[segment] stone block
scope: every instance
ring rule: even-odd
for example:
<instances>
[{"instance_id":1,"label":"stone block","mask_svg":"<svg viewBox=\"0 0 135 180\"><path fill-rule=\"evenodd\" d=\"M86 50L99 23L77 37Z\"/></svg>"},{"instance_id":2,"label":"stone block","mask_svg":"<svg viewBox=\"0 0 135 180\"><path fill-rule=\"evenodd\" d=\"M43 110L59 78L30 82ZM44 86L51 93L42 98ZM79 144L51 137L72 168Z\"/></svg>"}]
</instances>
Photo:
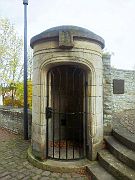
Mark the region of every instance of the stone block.
<instances>
[{"instance_id":1,"label":"stone block","mask_svg":"<svg viewBox=\"0 0 135 180\"><path fill-rule=\"evenodd\" d=\"M46 113L47 101L47 97L41 97L41 106L40 104L41 108L41 113L45 113L44 114Z\"/></svg>"},{"instance_id":2,"label":"stone block","mask_svg":"<svg viewBox=\"0 0 135 180\"><path fill-rule=\"evenodd\" d=\"M35 113L37 112L32 111L32 123L39 124L40 126L40 113Z\"/></svg>"},{"instance_id":3,"label":"stone block","mask_svg":"<svg viewBox=\"0 0 135 180\"><path fill-rule=\"evenodd\" d=\"M40 70L37 68L33 70L33 74L32 83L34 85L40 85L41 84L40 81L41 83L40 74Z\"/></svg>"},{"instance_id":4,"label":"stone block","mask_svg":"<svg viewBox=\"0 0 135 180\"><path fill-rule=\"evenodd\" d=\"M41 96L41 85L33 85L32 88L32 92L33 96Z\"/></svg>"},{"instance_id":5,"label":"stone block","mask_svg":"<svg viewBox=\"0 0 135 180\"><path fill-rule=\"evenodd\" d=\"M59 47L63 49L68 49L73 48L74 44L73 39L73 37L70 31L60 31L59 34Z\"/></svg>"},{"instance_id":6,"label":"stone block","mask_svg":"<svg viewBox=\"0 0 135 180\"><path fill-rule=\"evenodd\" d=\"M41 97L37 96L32 96L32 108L33 106L32 112L39 113L41 112Z\"/></svg>"},{"instance_id":7,"label":"stone block","mask_svg":"<svg viewBox=\"0 0 135 180\"><path fill-rule=\"evenodd\" d=\"M33 154L37 159L42 160L46 158L45 148L44 145L42 145L39 143L35 141L32 141L32 152Z\"/></svg>"}]
</instances>

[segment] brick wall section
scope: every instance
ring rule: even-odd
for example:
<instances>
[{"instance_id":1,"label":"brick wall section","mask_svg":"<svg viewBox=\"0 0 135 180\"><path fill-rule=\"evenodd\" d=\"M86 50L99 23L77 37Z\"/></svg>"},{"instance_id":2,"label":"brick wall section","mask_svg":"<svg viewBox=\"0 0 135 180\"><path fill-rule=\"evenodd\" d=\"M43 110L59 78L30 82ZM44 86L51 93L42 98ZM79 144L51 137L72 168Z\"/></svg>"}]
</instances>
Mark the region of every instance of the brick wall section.
<instances>
[{"instance_id":1,"label":"brick wall section","mask_svg":"<svg viewBox=\"0 0 135 180\"><path fill-rule=\"evenodd\" d=\"M113 107L112 105L113 112L119 112L125 110L131 110L135 109L135 71L131 70L126 70L116 69L112 68L111 70L112 82L114 78L115 79L120 79L124 80L124 94L113 94L112 92L112 97Z\"/></svg>"},{"instance_id":2,"label":"brick wall section","mask_svg":"<svg viewBox=\"0 0 135 180\"><path fill-rule=\"evenodd\" d=\"M111 124L112 118L112 85L111 68L110 59L110 55L103 55L103 111L104 127L104 134L110 134L110 133L112 130L112 122Z\"/></svg>"},{"instance_id":3,"label":"brick wall section","mask_svg":"<svg viewBox=\"0 0 135 180\"><path fill-rule=\"evenodd\" d=\"M6 128L11 131L15 132L15 133L23 135L23 109L15 109L7 107L0 106L0 127L2 128ZM28 116L29 120L29 137L31 137L31 124L32 116L30 111Z\"/></svg>"}]
</instances>

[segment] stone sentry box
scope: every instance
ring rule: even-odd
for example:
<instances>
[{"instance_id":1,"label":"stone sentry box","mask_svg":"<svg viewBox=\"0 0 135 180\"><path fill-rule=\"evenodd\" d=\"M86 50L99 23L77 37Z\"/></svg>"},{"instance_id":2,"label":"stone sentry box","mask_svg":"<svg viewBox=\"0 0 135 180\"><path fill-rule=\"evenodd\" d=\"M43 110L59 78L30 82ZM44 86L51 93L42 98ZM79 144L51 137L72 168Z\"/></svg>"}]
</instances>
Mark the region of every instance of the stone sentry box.
<instances>
[{"instance_id":1,"label":"stone sentry box","mask_svg":"<svg viewBox=\"0 0 135 180\"><path fill-rule=\"evenodd\" d=\"M47 75L55 69L59 69L64 73L65 71L61 69L64 68L69 72L68 68L71 69L77 68L79 73L81 70L85 75L85 81L82 75L82 86L78 87L80 84L73 86L74 88L68 88L69 93L75 88L77 89L82 88L83 99L81 101L83 105L80 105L81 109L85 115L85 117L82 117L82 131L84 150L84 156L90 160L95 160L97 156L97 151L102 148L103 138L103 73L102 54L102 50L104 47L104 41L101 37L86 29L80 27L72 26L59 26L47 30L38 35L34 36L31 40L31 46L33 49L33 91L32 126L32 138L31 142L32 150L33 155L39 159L43 160L48 158L49 151L48 146L49 133L48 131L52 132L53 128L49 130L49 117L45 114L48 113L45 108L49 107L52 108L53 90L51 89L52 85L52 78ZM77 104L73 105L73 110L71 105L74 104L74 99L71 92L71 96L67 99L71 99L71 103L68 108L69 112L76 111ZM62 100L62 95L61 98L63 110L65 113L67 106L63 103L67 104L67 100ZM57 109L57 105L60 106L56 97L53 101L55 105L55 109ZM70 75L69 81L64 80L66 85L67 81L69 83L74 81L71 78L75 77ZM62 74L62 79L64 75L66 80L66 75ZM83 86L85 83L85 91ZM62 122L63 125L67 123ZM65 137L62 135L61 139ZM63 83L62 87L65 86Z\"/></svg>"}]
</instances>

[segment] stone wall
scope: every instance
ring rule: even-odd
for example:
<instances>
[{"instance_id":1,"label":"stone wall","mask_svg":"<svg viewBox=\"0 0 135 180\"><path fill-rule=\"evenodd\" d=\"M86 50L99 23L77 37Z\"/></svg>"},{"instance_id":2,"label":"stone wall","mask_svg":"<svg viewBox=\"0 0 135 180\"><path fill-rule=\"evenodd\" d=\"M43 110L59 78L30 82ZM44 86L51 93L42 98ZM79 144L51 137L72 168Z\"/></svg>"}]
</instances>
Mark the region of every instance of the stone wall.
<instances>
[{"instance_id":1,"label":"stone wall","mask_svg":"<svg viewBox=\"0 0 135 180\"><path fill-rule=\"evenodd\" d=\"M0 126L1 128L5 128L9 130L14 132L15 133L23 135L23 109L12 108L8 107L0 106ZM31 113L30 111L28 116L29 120L29 138L31 135L31 122L32 118Z\"/></svg>"},{"instance_id":2,"label":"stone wall","mask_svg":"<svg viewBox=\"0 0 135 180\"><path fill-rule=\"evenodd\" d=\"M135 115L135 71L131 70L125 70L113 68L111 67L111 63L110 56L108 55L104 55L103 58L103 104L104 124L104 134L109 134L107 133L111 132L113 122L114 124L116 118L117 120L116 124L118 121L123 125L127 127L127 123L129 125L132 121L132 127L134 124L134 118L133 118ZM121 86L120 84L119 86L120 80L123 80L124 81L123 92L117 92L115 91L114 93L114 87L113 80L118 80L119 82L118 84L116 84L117 91L119 91L120 88L121 90Z\"/></svg>"},{"instance_id":3,"label":"stone wall","mask_svg":"<svg viewBox=\"0 0 135 180\"><path fill-rule=\"evenodd\" d=\"M112 122L111 124L112 118L112 83L111 70L110 55L103 55L103 88L104 86L103 91L103 111L104 127L104 134L109 134L112 130Z\"/></svg>"},{"instance_id":4,"label":"stone wall","mask_svg":"<svg viewBox=\"0 0 135 180\"><path fill-rule=\"evenodd\" d=\"M124 70L112 68L111 69L112 83L113 85L113 79L119 79L124 80L124 94L113 94L112 92L112 104L113 104L112 106L113 112L119 112L125 110L131 110L135 109L135 71L131 70Z\"/></svg>"}]
</instances>

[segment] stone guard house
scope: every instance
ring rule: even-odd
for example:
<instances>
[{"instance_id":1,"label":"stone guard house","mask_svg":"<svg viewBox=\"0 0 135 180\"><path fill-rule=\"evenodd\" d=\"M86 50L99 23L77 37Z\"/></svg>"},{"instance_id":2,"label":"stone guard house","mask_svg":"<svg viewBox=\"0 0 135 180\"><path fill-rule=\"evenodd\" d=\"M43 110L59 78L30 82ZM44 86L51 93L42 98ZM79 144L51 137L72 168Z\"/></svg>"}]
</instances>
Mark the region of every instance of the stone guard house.
<instances>
[{"instance_id":1,"label":"stone guard house","mask_svg":"<svg viewBox=\"0 0 135 180\"><path fill-rule=\"evenodd\" d=\"M97 152L103 148L103 139L104 135L110 135L112 131L112 121L113 113L125 108L126 103L129 109L130 109L135 107L135 97L132 96L135 89L135 84L133 83L133 79L135 79L135 71L124 71L111 68L109 55L103 55L102 50L104 47L104 41L101 37L86 29L74 26L59 26L45 31L38 35L34 36L31 40L31 46L33 49L33 97L32 120L32 138L31 142L32 150L32 156L43 161L50 159L65 160L63 161L82 159L95 160L97 157ZM126 83L132 83L130 90L128 90L129 84ZM132 81L126 81L125 79L129 80L132 75Z\"/></svg>"}]
</instances>

